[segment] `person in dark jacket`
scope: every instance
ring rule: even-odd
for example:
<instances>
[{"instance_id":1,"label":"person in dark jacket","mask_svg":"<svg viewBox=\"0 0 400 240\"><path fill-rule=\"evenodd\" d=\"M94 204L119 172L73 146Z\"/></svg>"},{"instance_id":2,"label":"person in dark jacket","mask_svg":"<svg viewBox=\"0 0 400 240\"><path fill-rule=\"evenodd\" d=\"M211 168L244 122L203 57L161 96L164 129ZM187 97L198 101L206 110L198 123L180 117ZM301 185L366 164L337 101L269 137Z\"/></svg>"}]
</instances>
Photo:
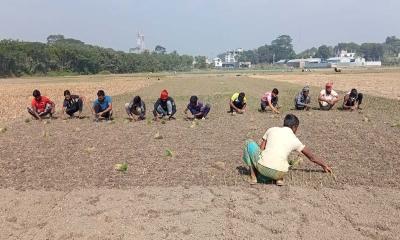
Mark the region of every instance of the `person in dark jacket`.
<instances>
[{"instance_id":1,"label":"person in dark jacket","mask_svg":"<svg viewBox=\"0 0 400 240\"><path fill-rule=\"evenodd\" d=\"M153 116L154 114L154 119L156 122L159 118L168 117L169 120L174 119L175 119L174 115L176 112L176 106L175 102L173 98L169 96L168 92L165 88L161 93L159 98L154 105Z\"/></svg>"},{"instance_id":2,"label":"person in dark jacket","mask_svg":"<svg viewBox=\"0 0 400 240\"><path fill-rule=\"evenodd\" d=\"M73 117L76 112L78 112L78 116L76 116L80 119L83 108L84 102L84 98L77 95L72 95L69 90L65 90L64 92L64 96L65 98L63 102L62 113L63 117L66 114L70 116L68 117Z\"/></svg>"},{"instance_id":3,"label":"person in dark jacket","mask_svg":"<svg viewBox=\"0 0 400 240\"><path fill-rule=\"evenodd\" d=\"M132 100L131 102L125 104L125 108L126 112L131 120L137 121L138 120L143 120L145 119L146 111L146 107L144 102L141 98L140 96L135 96Z\"/></svg>"},{"instance_id":4,"label":"person in dark jacket","mask_svg":"<svg viewBox=\"0 0 400 240\"><path fill-rule=\"evenodd\" d=\"M297 94L294 102L296 111L297 110L306 110L308 111L311 107L310 102L311 104L311 98L309 95L309 88L310 87L306 86L302 89L302 91Z\"/></svg>"},{"instance_id":5,"label":"person in dark jacket","mask_svg":"<svg viewBox=\"0 0 400 240\"><path fill-rule=\"evenodd\" d=\"M357 89L354 89L354 88L344 96L343 109L345 110L349 110L351 111L361 109L360 106L362 103L363 98L363 94L362 93L358 93Z\"/></svg>"},{"instance_id":6,"label":"person in dark jacket","mask_svg":"<svg viewBox=\"0 0 400 240\"><path fill-rule=\"evenodd\" d=\"M198 101L198 97L196 96L191 96L189 103L184 111L184 114L188 114L188 111L190 111L191 116L186 117L189 119L195 119L193 118L200 119L205 119L210 111L210 107L211 108L209 104L203 104L202 102Z\"/></svg>"}]
</instances>

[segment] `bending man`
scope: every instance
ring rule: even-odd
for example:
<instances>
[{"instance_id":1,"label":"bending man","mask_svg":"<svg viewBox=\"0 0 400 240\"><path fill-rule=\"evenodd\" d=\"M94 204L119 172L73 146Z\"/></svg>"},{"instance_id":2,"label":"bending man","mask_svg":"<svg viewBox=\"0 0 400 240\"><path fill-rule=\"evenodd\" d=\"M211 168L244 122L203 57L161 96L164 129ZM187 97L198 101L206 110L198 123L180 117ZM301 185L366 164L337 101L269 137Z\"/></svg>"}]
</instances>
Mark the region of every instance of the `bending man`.
<instances>
[{"instance_id":1,"label":"bending man","mask_svg":"<svg viewBox=\"0 0 400 240\"><path fill-rule=\"evenodd\" d=\"M361 109L360 106L362 103L363 98L363 94L362 93L358 93L357 89L355 89L353 88L350 92L345 95L343 105L343 109L345 110L349 110L351 111Z\"/></svg>"},{"instance_id":2,"label":"bending man","mask_svg":"<svg viewBox=\"0 0 400 240\"><path fill-rule=\"evenodd\" d=\"M32 94L34 98L32 100L31 105L32 106L27 108L28 113L32 115L35 119L40 120L49 114L50 118L51 118L55 111L55 106L54 102L49 99L49 98L45 96L41 96L40 90L35 89Z\"/></svg>"},{"instance_id":3,"label":"bending man","mask_svg":"<svg viewBox=\"0 0 400 240\"><path fill-rule=\"evenodd\" d=\"M138 120L145 120L146 108L144 101L142 100L140 96L135 96L132 100L131 102L125 104L125 108L126 112L131 120L137 121Z\"/></svg>"},{"instance_id":4,"label":"bending man","mask_svg":"<svg viewBox=\"0 0 400 240\"><path fill-rule=\"evenodd\" d=\"M198 101L198 97L196 96L191 96L189 103L184 111L184 114L187 114L188 110L189 110L191 114L192 115L187 117L190 119L195 119L193 118L200 119L205 119L207 116L211 108L209 104L204 105L202 102Z\"/></svg>"},{"instance_id":5,"label":"bending man","mask_svg":"<svg viewBox=\"0 0 400 240\"><path fill-rule=\"evenodd\" d=\"M92 109L92 113L95 117L95 121L104 120L102 119L109 120L110 120L112 116L112 99L110 96L106 96L104 91L100 89L97 93L97 97L98 97L93 103Z\"/></svg>"},{"instance_id":6,"label":"bending man","mask_svg":"<svg viewBox=\"0 0 400 240\"><path fill-rule=\"evenodd\" d=\"M78 119L79 117L80 119L83 108L84 98L77 95L71 95L70 91L69 90L65 90L64 92L64 96L65 98L63 102L62 115L64 116L65 113L69 115L71 117L73 117L76 112L78 112Z\"/></svg>"},{"instance_id":7,"label":"bending man","mask_svg":"<svg viewBox=\"0 0 400 240\"><path fill-rule=\"evenodd\" d=\"M243 160L250 168L251 178L251 184L257 183L257 173L258 173L270 179L275 180L277 185L284 185L283 178L287 173L289 168L288 157L291 152L295 150L302 153L310 160L323 168L324 172L331 172L331 168L324 163L321 159L313 154L310 149L304 146L300 141L295 134L299 126L299 120L294 114L288 114L285 118L283 127L273 127L268 129L262 138L260 145L251 140L247 140L244 147Z\"/></svg>"},{"instance_id":8,"label":"bending man","mask_svg":"<svg viewBox=\"0 0 400 240\"><path fill-rule=\"evenodd\" d=\"M168 92L165 88L161 93L159 98L154 105L153 116L154 114L154 120L157 121L159 117L160 118L166 117L167 115L169 120L174 119L174 117L173 117L177 110L176 111L176 106L175 102L173 98L169 96Z\"/></svg>"}]
</instances>

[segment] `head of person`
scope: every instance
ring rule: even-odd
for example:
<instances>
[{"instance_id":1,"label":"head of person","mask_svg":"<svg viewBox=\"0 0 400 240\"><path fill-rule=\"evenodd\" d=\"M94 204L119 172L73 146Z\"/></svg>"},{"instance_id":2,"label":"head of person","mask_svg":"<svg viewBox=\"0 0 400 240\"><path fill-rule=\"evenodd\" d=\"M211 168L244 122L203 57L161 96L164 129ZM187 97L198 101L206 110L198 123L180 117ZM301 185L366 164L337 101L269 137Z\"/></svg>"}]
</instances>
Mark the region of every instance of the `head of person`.
<instances>
[{"instance_id":1,"label":"head of person","mask_svg":"<svg viewBox=\"0 0 400 240\"><path fill-rule=\"evenodd\" d=\"M357 89L353 88L352 90L351 88L350 95L349 97L353 100L356 99L358 94Z\"/></svg>"},{"instance_id":2,"label":"head of person","mask_svg":"<svg viewBox=\"0 0 400 240\"><path fill-rule=\"evenodd\" d=\"M198 97L196 96L191 96L190 99L190 105L192 106L196 106L197 105Z\"/></svg>"},{"instance_id":3,"label":"head of person","mask_svg":"<svg viewBox=\"0 0 400 240\"><path fill-rule=\"evenodd\" d=\"M297 130L299 125L299 119L293 114L287 114L284 119L284 127L290 127L295 134Z\"/></svg>"},{"instance_id":4,"label":"head of person","mask_svg":"<svg viewBox=\"0 0 400 240\"><path fill-rule=\"evenodd\" d=\"M162 101L167 101L169 96L168 92L165 88L164 91L163 89L160 95L161 102Z\"/></svg>"},{"instance_id":5,"label":"head of person","mask_svg":"<svg viewBox=\"0 0 400 240\"><path fill-rule=\"evenodd\" d=\"M325 88L327 94L330 94L333 88L333 83L326 83Z\"/></svg>"},{"instance_id":6,"label":"head of person","mask_svg":"<svg viewBox=\"0 0 400 240\"><path fill-rule=\"evenodd\" d=\"M41 94L39 90L35 89L33 92L33 94L32 94L34 98L38 101L41 99Z\"/></svg>"},{"instance_id":7,"label":"head of person","mask_svg":"<svg viewBox=\"0 0 400 240\"><path fill-rule=\"evenodd\" d=\"M71 96L71 94L69 90L65 90L64 92L64 96L66 100L70 100Z\"/></svg>"},{"instance_id":8,"label":"head of person","mask_svg":"<svg viewBox=\"0 0 400 240\"><path fill-rule=\"evenodd\" d=\"M278 96L279 92L280 91L276 88L275 87L272 91L271 95L273 96L271 97L275 97Z\"/></svg>"},{"instance_id":9,"label":"head of person","mask_svg":"<svg viewBox=\"0 0 400 240\"><path fill-rule=\"evenodd\" d=\"M305 86L302 90L303 95L306 97L310 94L309 93L310 90L308 86Z\"/></svg>"},{"instance_id":10,"label":"head of person","mask_svg":"<svg viewBox=\"0 0 400 240\"><path fill-rule=\"evenodd\" d=\"M244 102L245 94L244 92L240 92L238 98L238 99L240 102Z\"/></svg>"},{"instance_id":11,"label":"head of person","mask_svg":"<svg viewBox=\"0 0 400 240\"><path fill-rule=\"evenodd\" d=\"M98 100L101 102L104 101L105 97L105 92L103 90L99 90L97 93Z\"/></svg>"},{"instance_id":12,"label":"head of person","mask_svg":"<svg viewBox=\"0 0 400 240\"><path fill-rule=\"evenodd\" d=\"M141 97L139 96L135 96L133 100L134 105L140 105L141 103Z\"/></svg>"}]
</instances>

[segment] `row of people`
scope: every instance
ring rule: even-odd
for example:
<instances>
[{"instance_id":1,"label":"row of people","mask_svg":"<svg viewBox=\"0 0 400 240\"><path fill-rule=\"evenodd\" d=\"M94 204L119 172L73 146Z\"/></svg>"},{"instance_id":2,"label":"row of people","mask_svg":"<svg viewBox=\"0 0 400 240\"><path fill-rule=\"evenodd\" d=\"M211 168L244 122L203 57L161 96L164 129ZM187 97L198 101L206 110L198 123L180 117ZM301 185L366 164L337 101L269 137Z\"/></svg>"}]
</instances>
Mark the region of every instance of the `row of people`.
<instances>
[{"instance_id":1,"label":"row of people","mask_svg":"<svg viewBox=\"0 0 400 240\"><path fill-rule=\"evenodd\" d=\"M326 83L325 89L321 90L318 99L320 110L331 110L339 100L339 96L337 92L333 90L333 83ZM273 112L279 114L278 96L279 92L278 88L274 88L273 90L262 95L260 105L259 111L264 112L268 108ZM362 104L363 97L363 93L358 93L357 89L353 88L344 96L343 102L342 106L343 110L355 110L360 109L360 105ZM247 103L246 96L244 92L234 93L231 98L229 103L230 107L229 112L233 114L238 113L242 114L246 111ZM294 97L294 106L296 110L309 110L311 106L310 88L306 86Z\"/></svg>"},{"instance_id":2,"label":"row of people","mask_svg":"<svg viewBox=\"0 0 400 240\"><path fill-rule=\"evenodd\" d=\"M48 115L52 116L55 111L55 103L45 96L41 96L40 90L33 90L33 99L31 105L27 110L34 118L39 119ZM170 97L168 91L164 89L157 100L154 105L153 113L154 121L167 116L168 119L173 119L177 111L176 105L174 99ZM112 100L111 96L106 95L102 89L97 92L97 98L90 107L96 121L112 118ZM80 118L84 106L85 98L81 96L71 94L70 90L65 90L62 111L63 118L66 114L71 117L76 113ZM140 96L135 96L130 102L125 104L125 110L129 118L133 120L143 120L146 116L146 107L145 103ZM204 104L198 100L198 96L192 96L184 111L186 115L190 112L192 114L187 118L206 118L212 107L208 104ZM334 92L332 83L327 83L325 89L321 90L318 99L319 105L321 110L330 110L339 100L339 96L335 90ZM279 90L275 88L270 92L266 92L261 98L260 111L264 111L268 108L275 113L279 113L278 98ZM358 93L357 89L353 89L345 95L342 107L345 110L354 110L359 109L363 99L363 93ZM230 99L229 105L230 109L229 112L233 114L238 113L245 113L247 105L247 100L244 92L234 93ZM300 110L309 110L311 107L310 87L306 86L296 96L294 100L295 109Z\"/></svg>"},{"instance_id":3,"label":"row of people","mask_svg":"<svg viewBox=\"0 0 400 240\"><path fill-rule=\"evenodd\" d=\"M30 114L36 119L40 120L44 117L48 116L52 117L55 111L55 103L47 97L41 95L40 91L36 89L33 92L33 98L30 107L27 108L29 114ZM96 121L103 120L107 120L111 119L113 112L112 97L105 94L104 90L99 90L97 93L97 98L90 107L91 111ZM177 111L176 105L174 99L170 97L167 90L163 90L154 105L153 115L155 120L166 117L169 119L174 119L174 116ZM80 118L84 106L85 98L81 96L71 94L70 90L64 90L64 99L62 107L62 115L64 119L67 114L70 118L74 116ZM210 111L211 107L209 104L204 104L200 101L199 101L197 96L191 96L188 104L184 112L189 119L205 119ZM125 110L128 116L132 120L144 120L146 117L146 107L145 103L140 96L135 96L130 102L125 104Z\"/></svg>"}]
</instances>

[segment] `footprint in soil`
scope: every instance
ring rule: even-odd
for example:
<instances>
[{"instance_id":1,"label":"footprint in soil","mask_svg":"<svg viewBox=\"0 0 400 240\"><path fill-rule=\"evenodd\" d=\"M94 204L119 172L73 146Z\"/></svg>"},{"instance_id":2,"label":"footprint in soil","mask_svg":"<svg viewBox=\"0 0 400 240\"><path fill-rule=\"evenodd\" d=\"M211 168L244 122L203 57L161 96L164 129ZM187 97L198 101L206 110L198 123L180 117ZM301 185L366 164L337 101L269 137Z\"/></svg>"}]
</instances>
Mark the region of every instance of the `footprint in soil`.
<instances>
[{"instance_id":1,"label":"footprint in soil","mask_svg":"<svg viewBox=\"0 0 400 240\"><path fill-rule=\"evenodd\" d=\"M151 209L147 211L147 216L150 218L158 218L160 215L159 211Z\"/></svg>"},{"instance_id":2,"label":"footprint in soil","mask_svg":"<svg viewBox=\"0 0 400 240\"><path fill-rule=\"evenodd\" d=\"M17 222L17 217L13 216L14 217L10 217L6 218L7 223L8 222L12 222L13 223Z\"/></svg>"},{"instance_id":3,"label":"footprint in soil","mask_svg":"<svg viewBox=\"0 0 400 240\"><path fill-rule=\"evenodd\" d=\"M91 198L87 199L87 202L91 205L96 205L96 203L100 201L100 196L102 195L98 195L94 197L89 197Z\"/></svg>"}]
</instances>

